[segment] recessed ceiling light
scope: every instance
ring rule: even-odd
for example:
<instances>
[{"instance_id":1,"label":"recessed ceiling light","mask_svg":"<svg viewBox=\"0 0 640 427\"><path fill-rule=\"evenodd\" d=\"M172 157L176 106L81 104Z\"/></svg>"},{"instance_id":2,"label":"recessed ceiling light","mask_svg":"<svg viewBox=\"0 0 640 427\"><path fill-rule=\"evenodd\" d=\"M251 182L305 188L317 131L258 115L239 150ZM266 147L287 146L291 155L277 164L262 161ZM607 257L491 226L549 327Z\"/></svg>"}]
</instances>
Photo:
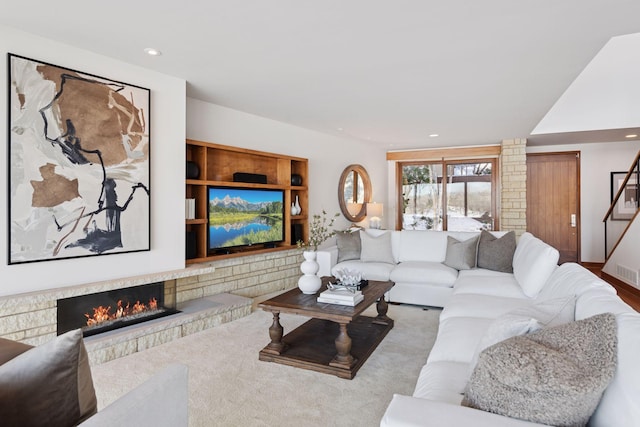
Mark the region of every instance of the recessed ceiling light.
<instances>
[{"instance_id":1,"label":"recessed ceiling light","mask_svg":"<svg viewBox=\"0 0 640 427\"><path fill-rule=\"evenodd\" d=\"M338 127L337 129L338 131L342 131L345 130L341 127Z\"/></svg>"},{"instance_id":2,"label":"recessed ceiling light","mask_svg":"<svg viewBox=\"0 0 640 427\"><path fill-rule=\"evenodd\" d=\"M153 48L146 48L145 47L144 52L151 56L158 56L162 55L162 52L160 50Z\"/></svg>"},{"instance_id":3,"label":"recessed ceiling light","mask_svg":"<svg viewBox=\"0 0 640 427\"><path fill-rule=\"evenodd\" d=\"M638 136L637 134L629 134L624 137L628 138L634 138Z\"/></svg>"},{"instance_id":4,"label":"recessed ceiling light","mask_svg":"<svg viewBox=\"0 0 640 427\"><path fill-rule=\"evenodd\" d=\"M439 134L433 133L435 134L430 134L429 137L434 138L439 136Z\"/></svg>"}]
</instances>

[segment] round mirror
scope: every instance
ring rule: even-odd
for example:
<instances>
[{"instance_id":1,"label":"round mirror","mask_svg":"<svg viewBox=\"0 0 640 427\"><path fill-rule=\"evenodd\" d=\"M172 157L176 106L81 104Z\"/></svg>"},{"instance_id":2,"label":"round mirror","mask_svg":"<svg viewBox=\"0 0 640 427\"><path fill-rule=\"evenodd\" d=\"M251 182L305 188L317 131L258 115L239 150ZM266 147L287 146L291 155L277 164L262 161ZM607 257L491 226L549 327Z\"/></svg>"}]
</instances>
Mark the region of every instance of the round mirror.
<instances>
[{"instance_id":1,"label":"round mirror","mask_svg":"<svg viewBox=\"0 0 640 427\"><path fill-rule=\"evenodd\" d=\"M366 203L371 202L371 184L369 176L363 165L353 164L346 167L340 178L338 189L339 202L342 213L350 222L359 222L365 219L366 213Z\"/></svg>"}]
</instances>

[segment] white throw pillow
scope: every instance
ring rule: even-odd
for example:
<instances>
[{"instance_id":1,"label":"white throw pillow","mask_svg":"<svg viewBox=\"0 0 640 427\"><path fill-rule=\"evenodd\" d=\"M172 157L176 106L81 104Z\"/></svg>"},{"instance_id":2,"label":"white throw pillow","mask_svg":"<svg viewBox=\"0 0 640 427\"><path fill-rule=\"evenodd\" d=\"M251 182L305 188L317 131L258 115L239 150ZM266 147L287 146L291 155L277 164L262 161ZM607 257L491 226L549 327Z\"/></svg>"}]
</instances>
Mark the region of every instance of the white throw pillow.
<instances>
[{"instance_id":1,"label":"white throw pillow","mask_svg":"<svg viewBox=\"0 0 640 427\"><path fill-rule=\"evenodd\" d=\"M535 298L543 287L557 266L559 256L559 252L554 248L528 233L524 233L517 246L513 258L513 272L514 276L521 287L524 294L531 298Z\"/></svg>"},{"instance_id":2,"label":"white throw pillow","mask_svg":"<svg viewBox=\"0 0 640 427\"><path fill-rule=\"evenodd\" d=\"M389 232L384 233L376 237L371 236L362 230L360 233L361 243L361 249L360 260L364 262L377 262L395 264L392 252L391 241L391 233Z\"/></svg>"}]
</instances>

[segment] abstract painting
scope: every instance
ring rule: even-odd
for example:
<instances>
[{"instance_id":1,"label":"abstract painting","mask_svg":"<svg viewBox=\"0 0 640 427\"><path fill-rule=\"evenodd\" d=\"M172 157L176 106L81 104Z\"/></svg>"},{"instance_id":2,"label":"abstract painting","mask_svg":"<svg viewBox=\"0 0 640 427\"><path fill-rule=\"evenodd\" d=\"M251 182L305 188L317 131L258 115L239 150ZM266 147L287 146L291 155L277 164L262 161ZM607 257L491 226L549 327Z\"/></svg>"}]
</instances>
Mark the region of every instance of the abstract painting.
<instances>
[{"instance_id":1,"label":"abstract painting","mask_svg":"<svg viewBox=\"0 0 640 427\"><path fill-rule=\"evenodd\" d=\"M150 250L150 136L149 127L151 90L8 53L9 78L8 148L9 182L8 202L9 233L9 264Z\"/></svg>"}]
</instances>

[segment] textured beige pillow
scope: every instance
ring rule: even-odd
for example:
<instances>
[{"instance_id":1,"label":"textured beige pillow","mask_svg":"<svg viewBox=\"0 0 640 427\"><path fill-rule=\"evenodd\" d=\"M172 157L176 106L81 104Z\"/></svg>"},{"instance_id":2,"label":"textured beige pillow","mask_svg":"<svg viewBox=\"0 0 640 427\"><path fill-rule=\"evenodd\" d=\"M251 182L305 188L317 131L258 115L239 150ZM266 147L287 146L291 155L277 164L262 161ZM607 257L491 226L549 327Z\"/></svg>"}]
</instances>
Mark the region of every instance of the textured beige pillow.
<instances>
[{"instance_id":1,"label":"textured beige pillow","mask_svg":"<svg viewBox=\"0 0 640 427\"><path fill-rule=\"evenodd\" d=\"M582 320L544 329L527 335L513 337L492 346L482 352L467 387L462 404L490 412L537 423L558 426L584 426L594 412L605 390L612 379L616 369L617 347L617 330L615 314L605 313Z\"/></svg>"},{"instance_id":2,"label":"textured beige pillow","mask_svg":"<svg viewBox=\"0 0 640 427\"><path fill-rule=\"evenodd\" d=\"M24 352L0 366L0 424L10 426L74 426L96 413L97 403L87 353L83 343L81 330L77 329L59 336L47 343Z\"/></svg>"}]
</instances>

